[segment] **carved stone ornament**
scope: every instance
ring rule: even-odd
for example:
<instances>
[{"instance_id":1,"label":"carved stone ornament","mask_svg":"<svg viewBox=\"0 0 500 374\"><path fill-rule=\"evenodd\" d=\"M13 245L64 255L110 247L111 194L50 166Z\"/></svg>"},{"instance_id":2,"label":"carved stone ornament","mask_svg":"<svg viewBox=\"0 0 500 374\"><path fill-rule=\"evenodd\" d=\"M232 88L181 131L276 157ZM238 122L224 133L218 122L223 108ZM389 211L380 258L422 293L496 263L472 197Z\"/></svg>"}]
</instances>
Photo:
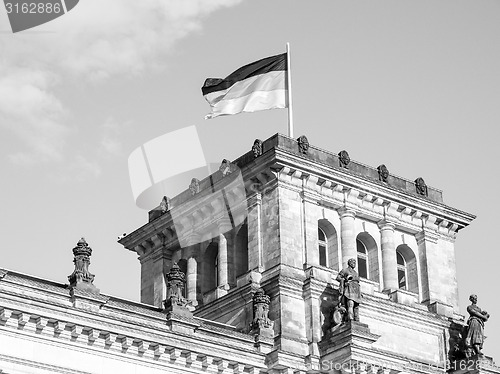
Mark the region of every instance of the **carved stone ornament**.
<instances>
[{"instance_id":1,"label":"carved stone ornament","mask_svg":"<svg viewBox=\"0 0 500 374\"><path fill-rule=\"evenodd\" d=\"M179 266L174 262L170 270L166 275L167 281L167 293L166 304L173 304L181 306L186 306L188 302L183 296L184 285L185 281L185 274L181 271Z\"/></svg>"},{"instance_id":2,"label":"carved stone ornament","mask_svg":"<svg viewBox=\"0 0 500 374\"><path fill-rule=\"evenodd\" d=\"M415 182L416 190L417 194L428 197L428 189L426 184L423 178L420 177L415 180Z\"/></svg>"},{"instance_id":3,"label":"carved stone ornament","mask_svg":"<svg viewBox=\"0 0 500 374\"><path fill-rule=\"evenodd\" d=\"M78 241L76 248L75 246L73 249L74 259L73 261L75 268L72 274L68 278L71 287L77 288L84 289L88 291L98 291L93 284L94 278L95 276L89 272L88 268L90 264L90 257L92 253L92 249L88 244L83 237Z\"/></svg>"},{"instance_id":4,"label":"carved stone ornament","mask_svg":"<svg viewBox=\"0 0 500 374\"><path fill-rule=\"evenodd\" d=\"M160 204L160 210L162 214L166 213L170 208L170 200L168 197L164 196Z\"/></svg>"},{"instance_id":5,"label":"carved stone ornament","mask_svg":"<svg viewBox=\"0 0 500 374\"><path fill-rule=\"evenodd\" d=\"M299 151L300 154L307 155L308 153L309 146L309 142L306 136L304 134L297 139Z\"/></svg>"},{"instance_id":6,"label":"carved stone ornament","mask_svg":"<svg viewBox=\"0 0 500 374\"><path fill-rule=\"evenodd\" d=\"M269 317L268 317L270 301L270 297L266 295L262 288L258 288L254 294L252 299L253 303L253 309L254 317L250 327L254 330L265 328L271 328L273 324Z\"/></svg>"},{"instance_id":7,"label":"carved stone ornament","mask_svg":"<svg viewBox=\"0 0 500 374\"><path fill-rule=\"evenodd\" d=\"M252 147L252 151L254 156L254 158L256 158L262 155L263 151L263 144L262 140L258 139L256 139Z\"/></svg>"},{"instance_id":8,"label":"carved stone ornament","mask_svg":"<svg viewBox=\"0 0 500 374\"><path fill-rule=\"evenodd\" d=\"M223 159L219 168L219 172L220 170L224 177L225 176L231 173L231 163L229 160L225 159Z\"/></svg>"},{"instance_id":9,"label":"carved stone ornament","mask_svg":"<svg viewBox=\"0 0 500 374\"><path fill-rule=\"evenodd\" d=\"M347 168L350 162L350 157L347 151L343 150L338 154L339 158L339 163L340 167Z\"/></svg>"},{"instance_id":10,"label":"carved stone ornament","mask_svg":"<svg viewBox=\"0 0 500 374\"><path fill-rule=\"evenodd\" d=\"M192 178L191 182L189 186L189 191L190 189L191 195L195 196L194 195L198 193L199 193L200 189L199 180L196 178Z\"/></svg>"},{"instance_id":11,"label":"carved stone ornament","mask_svg":"<svg viewBox=\"0 0 500 374\"><path fill-rule=\"evenodd\" d=\"M379 180L385 183L388 183L389 171L385 165L383 164L379 166L378 165L377 171L378 169Z\"/></svg>"}]
</instances>

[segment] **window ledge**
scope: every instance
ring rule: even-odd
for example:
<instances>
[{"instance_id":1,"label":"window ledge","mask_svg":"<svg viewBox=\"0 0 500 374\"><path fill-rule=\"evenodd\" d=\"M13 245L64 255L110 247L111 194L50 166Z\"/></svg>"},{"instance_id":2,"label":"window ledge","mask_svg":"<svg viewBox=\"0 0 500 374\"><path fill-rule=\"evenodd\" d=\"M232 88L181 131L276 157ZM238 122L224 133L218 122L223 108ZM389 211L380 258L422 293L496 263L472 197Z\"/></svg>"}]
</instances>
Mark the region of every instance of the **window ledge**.
<instances>
[{"instance_id":1,"label":"window ledge","mask_svg":"<svg viewBox=\"0 0 500 374\"><path fill-rule=\"evenodd\" d=\"M389 292L389 299L392 301L410 306L418 303L418 294L405 290L397 289L399 290L393 290Z\"/></svg>"}]
</instances>

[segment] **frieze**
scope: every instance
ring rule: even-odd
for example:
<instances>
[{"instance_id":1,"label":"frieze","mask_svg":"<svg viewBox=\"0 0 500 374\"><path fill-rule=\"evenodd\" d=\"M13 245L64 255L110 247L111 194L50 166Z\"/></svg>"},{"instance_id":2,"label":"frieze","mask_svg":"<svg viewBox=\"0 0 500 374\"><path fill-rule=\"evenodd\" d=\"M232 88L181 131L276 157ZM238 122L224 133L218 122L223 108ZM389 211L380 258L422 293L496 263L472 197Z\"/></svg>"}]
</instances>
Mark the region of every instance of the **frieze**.
<instances>
[{"instance_id":1,"label":"frieze","mask_svg":"<svg viewBox=\"0 0 500 374\"><path fill-rule=\"evenodd\" d=\"M179 364L177 359L181 357L188 358L183 360L182 365L187 366L194 361L192 359L206 358L208 362L217 363L217 366L223 365L227 367L234 365L243 368L253 369L254 366L244 363L237 362L233 360L228 360L215 356L209 356L205 353L193 351L185 348L174 347L168 344L160 343L137 337L138 336L125 335L123 331L119 333L115 333L80 324L75 322L65 321L43 318L37 315L16 310L11 310L4 307L0 307L0 320L4 326L9 326L15 329L22 329L33 332L38 331L39 335L42 331L48 328L54 332L52 334L45 331L42 334L48 336L52 335L56 338L70 340L75 343L85 344L108 349L117 350L123 353L134 354L140 357L159 360L165 355L168 361L177 361L174 363ZM157 334L150 334L143 330L141 334L145 334L157 337ZM32 329L27 329L26 324L33 324ZM254 340L248 336L249 344ZM7 321L13 320L13 324ZM177 338L175 344L179 344Z\"/></svg>"}]
</instances>

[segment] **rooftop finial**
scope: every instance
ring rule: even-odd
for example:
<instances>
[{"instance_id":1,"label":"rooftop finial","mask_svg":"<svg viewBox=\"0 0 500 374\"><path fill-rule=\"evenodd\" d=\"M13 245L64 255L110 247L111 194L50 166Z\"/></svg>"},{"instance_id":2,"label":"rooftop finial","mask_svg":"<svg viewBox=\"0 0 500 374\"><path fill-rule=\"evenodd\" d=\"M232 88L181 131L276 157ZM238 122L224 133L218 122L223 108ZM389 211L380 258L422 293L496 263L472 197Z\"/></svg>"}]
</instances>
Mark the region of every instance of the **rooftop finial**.
<instances>
[{"instance_id":1,"label":"rooftop finial","mask_svg":"<svg viewBox=\"0 0 500 374\"><path fill-rule=\"evenodd\" d=\"M70 283L70 287L80 289L86 290L92 292L98 293L100 291L93 285L93 281L95 276L89 272L88 268L90 264L90 257L92 253L92 249L89 246L84 237L82 237L77 243L76 247L73 248L74 259L73 261L75 268L72 274L68 278Z\"/></svg>"}]
</instances>

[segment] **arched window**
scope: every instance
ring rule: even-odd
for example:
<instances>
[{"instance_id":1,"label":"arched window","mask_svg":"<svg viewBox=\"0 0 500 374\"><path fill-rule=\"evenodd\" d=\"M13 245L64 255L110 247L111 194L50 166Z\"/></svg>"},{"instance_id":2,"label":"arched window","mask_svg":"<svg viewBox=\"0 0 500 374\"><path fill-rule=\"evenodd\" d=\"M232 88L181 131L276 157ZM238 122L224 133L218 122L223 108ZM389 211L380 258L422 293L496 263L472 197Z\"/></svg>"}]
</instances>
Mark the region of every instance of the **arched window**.
<instances>
[{"instance_id":1,"label":"arched window","mask_svg":"<svg viewBox=\"0 0 500 374\"><path fill-rule=\"evenodd\" d=\"M357 239L356 241L357 249L357 258L358 272L360 277L368 279L369 269L368 256L368 252L365 245L364 244L361 240Z\"/></svg>"},{"instance_id":2,"label":"arched window","mask_svg":"<svg viewBox=\"0 0 500 374\"><path fill-rule=\"evenodd\" d=\"M319 264L326 267L328 263L327 262L327 238L325 233L319 226L318 228L318 240L319 260Z\"/></svg>"},{"instance_id":3,"label":"arched window","mask_svg":"<svg viewBox=\"0 0 500 374\"><path fill-rule=\"evenodd\" d=\"M400 244L396 249L397 258L397 262L398 284L400 289L405 290L419 294L417 260L415 255L413 251L409 246L405 244Z\"/></svg>"},{"instance_id":4,"label":"arched window","mask_svg":"<svg viewBox=\"0 0 500 374\"><path fill-rule=\"evenodd\" d=\"M234 259L235 272L235 276L238 277L244 274L248 271L248 229L246 221L238 230L235 238Z\"/></svg>"},{"instance_id":5,"label":"arched window","mask_svg":"<svg viewBox=\"0 0 500 374\"><path fill-rule=\"evenodd\" d=\"M184 285L182 295L183 297L187 297L187 283L186 285L187 277L187 261L186 259L182 259L177 262L181 272L184 273Z\"/></svg>"},{"instance_id":6,"label":"arched window","mask_svg":"<svg viewBox=\"0 0 500 374\"><path fill-rule=\"evenodd\" d=\"M367 232L362 232L356 237L357 254L358 272L360 277L371 280L371 281L380 282L379 275L378 250L377 245L373 237Z\"/></svg>"},{"instance_id":7,"label":"arched window","mask_svg":"<svg viewBox=\"0 0 500 374\"><path fill-rule=\"evenodd\" d=\"M331 268L338 271L340 270L339 249L338 241L337 232L334 226L326 219L319 219L318 224L317 236L318 242L317 246L318 252L318 261L319 265Z\"/></svg>"},{"instance_id":8,"label":"arched window","mask_svg":"<svg viewBox=\"0 0 500 374\"><path fill-rule=\"evenodd\" d=\"M218 285L218 263L219 247L217 242L211 242L206 249L204 254L203 263L203 281L202 288L203 292L207 292L217 287Z\"/></svg>"},{"instance_id":9,"label":"arched window","mask_svg":"<svg viewBox=\"0 0 500 374\"><path fill-rule=\"evenodd\" d=\"M398 281L398 285L399 289L406 290L407 288L407 273L406 262L403 256L398 252L396 252L397 256L397 267Z\"/></svg>"}]
</instances>

